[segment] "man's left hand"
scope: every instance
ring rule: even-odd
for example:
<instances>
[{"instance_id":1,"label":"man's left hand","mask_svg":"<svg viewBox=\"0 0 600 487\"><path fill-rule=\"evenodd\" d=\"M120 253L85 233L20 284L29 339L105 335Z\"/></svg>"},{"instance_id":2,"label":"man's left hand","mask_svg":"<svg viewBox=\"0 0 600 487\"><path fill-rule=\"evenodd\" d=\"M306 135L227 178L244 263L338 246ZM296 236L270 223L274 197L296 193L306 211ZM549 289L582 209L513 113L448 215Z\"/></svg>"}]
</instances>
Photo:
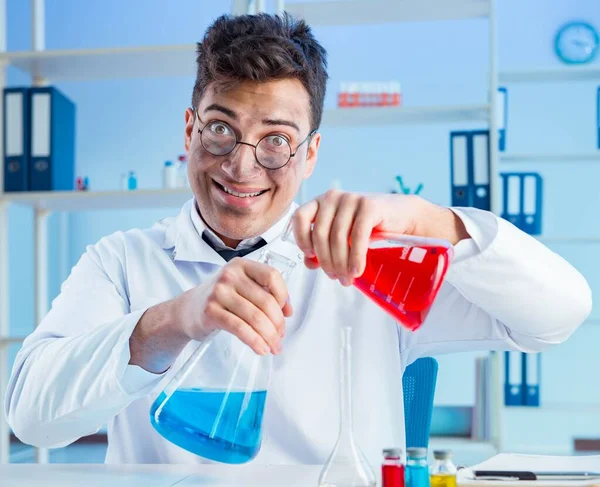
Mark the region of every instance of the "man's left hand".
<instances>
[{"instance_id":1,"label":"man's left hand","mask_svg":"<svg viewBox=\"0 0 600 487\"><path fill-rule=\"evenodd\" d=\"M469 236L460 218L448 208L436 205L418 196L412 195L386 194L363 195L335 190L331 190L300 207L295 213L293 225L295 237L298 245L305 254L305 263L310 269L322 268L331 279L339 279L343 285L348 286L364 272L370 237L373 232L385 232L443 239L454 245Z\"/></svg>"}]
</instances>

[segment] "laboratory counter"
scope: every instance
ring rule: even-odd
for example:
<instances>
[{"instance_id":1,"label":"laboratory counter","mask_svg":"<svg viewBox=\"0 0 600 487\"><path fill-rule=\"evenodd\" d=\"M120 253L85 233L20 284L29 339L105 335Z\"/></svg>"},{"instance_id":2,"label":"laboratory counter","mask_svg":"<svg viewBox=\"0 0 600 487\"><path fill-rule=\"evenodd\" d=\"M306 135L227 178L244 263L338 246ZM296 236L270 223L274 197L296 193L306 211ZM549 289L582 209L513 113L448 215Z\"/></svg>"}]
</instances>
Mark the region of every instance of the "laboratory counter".
<instances>
[{"instance_id":1,"label":"laboratory counter","mask_svg":"<svg viewBox=\"0 0 600 487\"><path fill-rule=\"evenodd\" d=\"M199 486L206 487L229 486L243 487L247 486L280 487L316 487L322 466L259 466L247 465L241 466L219 465L116 465L86 464L9 464L0 466L0 487L7 487L164 487L182 487Z\"/></svg>"}]
</instances>

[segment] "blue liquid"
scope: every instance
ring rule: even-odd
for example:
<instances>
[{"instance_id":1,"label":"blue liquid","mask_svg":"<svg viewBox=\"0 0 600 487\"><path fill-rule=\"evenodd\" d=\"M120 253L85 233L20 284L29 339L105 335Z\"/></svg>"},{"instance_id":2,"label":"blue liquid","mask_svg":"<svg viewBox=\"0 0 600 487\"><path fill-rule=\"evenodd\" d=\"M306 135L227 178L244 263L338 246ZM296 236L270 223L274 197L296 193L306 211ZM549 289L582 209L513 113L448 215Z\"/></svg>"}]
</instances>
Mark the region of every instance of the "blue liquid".
<instances>
[{"instance_id":1,"label":"blue liquid","mask_svg":"<svg viewBox=\"0 0 600 487\"><path fill-rule=\"evenodd\" d=\"M225 463L236 464L248 462L256 456L260 448L262 420L267 391L241 392L227 392L211 389L183 389L175 392L168 400L157 416L156 411L168 397L162 392L152 406L150 414L152 425L160 434L173 443L204 458Z\"/></svg>"},{"instance_id":2,"label":"blue liquid","mask_svg":"<svg viewBox=\"0 0 600 487\"><path fill-rule=\"evenodd\" d=\"M429 470L426 465L413 465L407 464L405 471L405 483L406 487L430 487L430 483Z\"/></svg>"}]
</instances>

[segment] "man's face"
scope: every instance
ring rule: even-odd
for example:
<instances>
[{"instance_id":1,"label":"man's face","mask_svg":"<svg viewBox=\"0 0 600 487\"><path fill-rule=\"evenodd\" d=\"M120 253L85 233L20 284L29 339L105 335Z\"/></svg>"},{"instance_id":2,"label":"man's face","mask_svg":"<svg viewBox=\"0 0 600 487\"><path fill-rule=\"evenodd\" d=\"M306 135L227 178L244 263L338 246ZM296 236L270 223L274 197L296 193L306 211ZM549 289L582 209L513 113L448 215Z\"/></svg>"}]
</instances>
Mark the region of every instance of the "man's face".
<instances>
[{"instance_id":1,"label":"man's face","mask_svg":"<svg viewBox=\"0 0 600 487\"><path fill-rule=\"evenodd\" d=\"M310 132L309 115L309 95L299 80L290 79L259 83L244 83L229 91L216 93L210 84L205 91L197 108L197 117L190 108L186 112L185 145L188 156L188 176L202 216L208 226L220 236L226 244L235 247L240 240L262 234L280 218L293 200L303 180L311 175L316 162L320 136L316 134L299 148L296 154L284 167L274 170L265 169L255 159L254 148L239 143L232 152L223 156L214 156L203 147L198 129L222 133L228 128L235 133L237 140L255 145L265 136L279 136L287 139L293 153ZM226 127L217 122L224 122Z\"/></svg>"}]
</instances>

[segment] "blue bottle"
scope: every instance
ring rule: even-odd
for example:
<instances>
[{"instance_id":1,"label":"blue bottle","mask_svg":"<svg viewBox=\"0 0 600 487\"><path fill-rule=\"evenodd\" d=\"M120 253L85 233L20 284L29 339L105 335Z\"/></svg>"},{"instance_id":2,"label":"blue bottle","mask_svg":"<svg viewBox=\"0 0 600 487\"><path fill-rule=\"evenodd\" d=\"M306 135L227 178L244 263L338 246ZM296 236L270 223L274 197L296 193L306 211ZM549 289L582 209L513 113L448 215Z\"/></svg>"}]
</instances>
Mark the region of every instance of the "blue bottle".
<instances>
[{"instance_id":1,"label":"blue bottle","mask_svg":"<svg viewBox=\"0 0 600 487\"><path fill-rule=\"evenodd\" d=\"M128 190L133 190L137 189L137 179L136 175L134 171L130 171L128 175L127 183L128 187Z\"/></svg>"},{"instance_id":2,"label":"blue bottle","mask_svg":"<svg viewBox=\"0 0 600 487\"><path fill-rule=\"evenodd\" d=\"M260 356L231 334L216 331L200 343L190 344L193 352L155 401L150 409L150 419L153 426L163 437L182 448L205 458L219 462L234 464L246 463L254 458L260 450L262 434L262 423L272 363L272 355ZM264 250L259 261L277 268L287 282L296 263L274 252Z\"/></svg>"},{"instance_id":3,"label":"blue bottle","mask_svg":"<svg viewBox=\"0 0 600 487\"><path fill-rule=\"evenodd\" d=\"M430 481L429 470L427 462L427 448L419 447L407 448L407 456L405 474L405 483L406 487L430 487Z\"/></svg>"}]
</instances>

